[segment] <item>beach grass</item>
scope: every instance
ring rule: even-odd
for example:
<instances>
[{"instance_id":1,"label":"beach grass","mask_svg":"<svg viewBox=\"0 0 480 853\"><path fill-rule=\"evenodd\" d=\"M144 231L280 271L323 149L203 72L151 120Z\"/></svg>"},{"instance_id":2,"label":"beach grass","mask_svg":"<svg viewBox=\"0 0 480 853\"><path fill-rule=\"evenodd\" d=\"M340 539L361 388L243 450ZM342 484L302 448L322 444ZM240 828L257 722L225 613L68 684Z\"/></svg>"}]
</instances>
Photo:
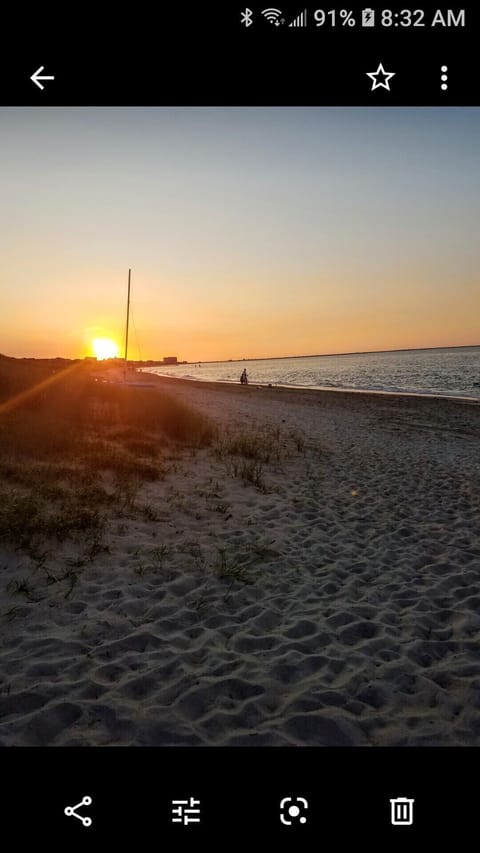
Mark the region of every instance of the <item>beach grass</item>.
<instances>
[{"instance_id":1,"label":"beach grass","mask_svg":"<svg viewBox=\"0 0 480 853\"><path fill-rule=\"evenodd\" d=\"M216 452L219 457L238 456L259 463L269 463L272 459L280 460L282 453L281 448L280 433L273 430L265 431L243 430L241 431L225 431L217 443Z\"/></svg>"},{"instance_id":2,"label":"beach grass","mask_svg":"<svg viewBox=\"0 0 480 853\"><path fill-rule=\"evenodd\" d=\"M265 494L271 490L264 476L266 467L284 461L295 455L305 453L305 438L300 430L282 430L278 424L266 424L262 429L254 428L241 429L229 427L217 432L213 446L215 454L224 464L227 475L239 479L246 485L251 484L259 491Z\"/></svg>"},{"instance_id":3,"label":"beach grass","mask_svg":"<svg viewBox=\"0 0 480 853\"><path fill-rule=\"evenodd\" d=\"M227 579L239 581L245 583L252 583L246 566L241 564L235 556L231 556L227 553L226 549L222 547L218 547L217 559L213 568L215 576L220 579Z\"/></svg>"},{"instance_id":4,"label":"beach grass","mask_svg":"<svg viewBox=\"0 0 480 853\"><path fill-rule=\"evenodd\" d=\"M49 360L37 362L0 357L0 541L32 554L38 553L41 541L52 540L60 542L70 539L82 542L90 555L100 549L107 518L113 514L131 511L143 484L165 477L165 456L167 447L198 448L210 445L215 435L215 425L204 415L164 391L99 381L93 367L82 362L64 364L64 360Z\"/></svg>"}]
</instances>

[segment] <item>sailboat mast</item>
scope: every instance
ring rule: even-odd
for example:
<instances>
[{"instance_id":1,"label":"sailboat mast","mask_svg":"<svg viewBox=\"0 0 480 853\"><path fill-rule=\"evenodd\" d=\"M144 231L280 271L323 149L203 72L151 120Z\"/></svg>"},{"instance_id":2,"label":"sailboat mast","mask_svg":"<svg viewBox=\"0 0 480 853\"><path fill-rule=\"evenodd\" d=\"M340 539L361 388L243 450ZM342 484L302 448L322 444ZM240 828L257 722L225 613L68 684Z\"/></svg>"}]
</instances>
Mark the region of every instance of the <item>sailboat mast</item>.
<instances>
[{"instance_id":1,"label":"sailboat mast","mask_svg":"<svg viewBox=\"0 0 480 853\"><path fill-rule=\"evenodd\" d=\"M127 365L128 347L129 323L130 301L131 272L129 268L128 275L128 288L127 305L126 326L125 349L125 362Z\"/></svg>"}]
</instances>

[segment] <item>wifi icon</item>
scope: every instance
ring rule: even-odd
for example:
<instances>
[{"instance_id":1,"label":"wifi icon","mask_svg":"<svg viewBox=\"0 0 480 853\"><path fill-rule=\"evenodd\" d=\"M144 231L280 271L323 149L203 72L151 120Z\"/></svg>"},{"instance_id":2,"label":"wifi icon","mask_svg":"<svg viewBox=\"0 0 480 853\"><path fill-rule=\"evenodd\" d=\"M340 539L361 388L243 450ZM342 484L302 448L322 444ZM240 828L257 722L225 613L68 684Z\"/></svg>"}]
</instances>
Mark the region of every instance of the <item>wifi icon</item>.
<instances>
[{"instance_id":1,"label":"wifi icon","mask_svg":"<svg viewBox=\"0 0 480 853\"><path fill-rule=\"evenodd\" d=\"M269 8L262 11L261 13L269 22L277 27L284 23L284 19L281 17L283 13L279 10L274 8Z\"/></svg>"}]
</instances>

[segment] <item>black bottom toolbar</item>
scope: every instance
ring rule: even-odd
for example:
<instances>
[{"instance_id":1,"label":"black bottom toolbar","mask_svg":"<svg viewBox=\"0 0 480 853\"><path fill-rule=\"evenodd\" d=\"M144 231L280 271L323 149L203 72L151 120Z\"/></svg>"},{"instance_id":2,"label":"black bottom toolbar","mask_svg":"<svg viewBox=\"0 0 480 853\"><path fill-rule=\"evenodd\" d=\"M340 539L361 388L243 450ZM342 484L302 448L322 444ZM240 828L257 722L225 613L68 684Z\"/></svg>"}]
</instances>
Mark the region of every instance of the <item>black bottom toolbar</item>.
<instances>
[{"instance_id":1,"label":"black bottom toolbar","mask_svg":"<svg viewBox=\"0 0 480 853\"><path fill-rule=\"evenodd\" d=\"M316 849L319 845L347 843L353 836L357 844L408 845L468 833L476 822L476 792L467 781L476 777L477 749L331 749L325 748L241 749L181 748L137 749L59 749L3 749L1 754L3 775L2 820L4 837L13 832L18 844L35 836L36 842L65 842L105 840L157 839L159 846L167 841L186 849L193 843L264 839L294 843L297 849Z\"/></svg>"}]
</instances>

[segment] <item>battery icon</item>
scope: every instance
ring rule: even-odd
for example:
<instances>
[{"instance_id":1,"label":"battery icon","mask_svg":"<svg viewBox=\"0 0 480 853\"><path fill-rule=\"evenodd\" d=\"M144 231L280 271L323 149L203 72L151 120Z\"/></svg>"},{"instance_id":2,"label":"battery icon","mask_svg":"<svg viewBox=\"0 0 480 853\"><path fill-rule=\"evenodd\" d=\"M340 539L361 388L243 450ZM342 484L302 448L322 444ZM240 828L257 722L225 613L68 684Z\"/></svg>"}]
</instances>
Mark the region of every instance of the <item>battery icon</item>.
<instances>
[{"instance_id":1,"label":"battery icon","mask_svg":"<svg viewBox=\"0 0 480 853\"><path fill-rule=\"evenodd\" d=\"M375 10L368 8L362 11L362 27L375 27Z\"/></svg>"}]
</instances>

